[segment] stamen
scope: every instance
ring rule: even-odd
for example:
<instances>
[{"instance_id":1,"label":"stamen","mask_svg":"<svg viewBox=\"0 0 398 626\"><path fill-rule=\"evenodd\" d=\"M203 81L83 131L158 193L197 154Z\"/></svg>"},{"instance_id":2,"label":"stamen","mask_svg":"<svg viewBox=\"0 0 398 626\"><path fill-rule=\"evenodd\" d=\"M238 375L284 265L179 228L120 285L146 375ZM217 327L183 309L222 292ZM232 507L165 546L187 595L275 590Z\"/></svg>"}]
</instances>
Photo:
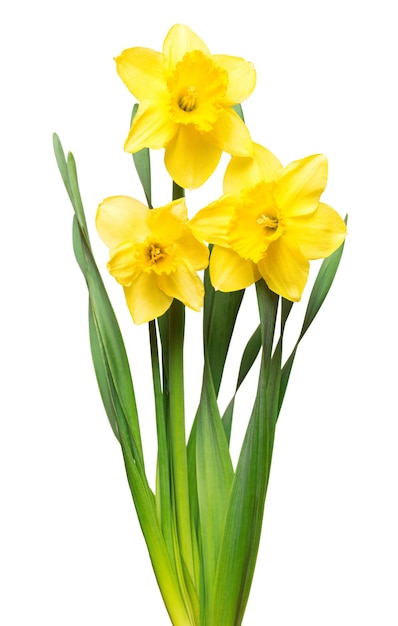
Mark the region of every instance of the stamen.
<instances>
[{"instance_id":1,"label":"stamen","mask_svg":"<svg viewBox=\"0 0 398 626\"><path fill-rule=\"evenodd\" d=\"M160 247L156 244L150 244L150 245L147 250L148 254L149 262L152 265L156 263L161 260L165 256L162 251Z\"/></svg>"},{"instance_id":2,"label":"stamen","mask_svg":"<svg viewBox=\"0 0 398 626\"><path fill-rule=\"evenodd\" d=\"M278 226L278 219L274 217L270 217L266 215L262 214L261 215L257 220L257 223L267 229L277 230Z\"/></svg>"},{"instance_id":3,"label":"stamen","mask_svg":"<svg viewBox=\"0 0 398 626\"><path fill-rule=\"evenodd\" d=\"M186 112L191 112L196 108L197 94L195 86L191 86L186 89L185 93L182 94L178 100L178 104L179 108Z\"/></svg>"}]
</instances>

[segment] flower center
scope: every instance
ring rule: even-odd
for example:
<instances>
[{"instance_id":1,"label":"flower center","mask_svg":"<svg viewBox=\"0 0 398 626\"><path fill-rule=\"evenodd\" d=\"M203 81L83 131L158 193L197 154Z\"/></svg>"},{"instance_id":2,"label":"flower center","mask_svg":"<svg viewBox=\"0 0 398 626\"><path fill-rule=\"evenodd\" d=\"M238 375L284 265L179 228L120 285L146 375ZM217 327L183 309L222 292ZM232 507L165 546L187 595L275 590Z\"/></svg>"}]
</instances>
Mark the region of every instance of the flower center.
<instances>
[{"instance_id":1,"label":"flower center","mask_svg":"<svg viewBox=\"0 0 398 626\"><path fill-rule=\"evenodd\" d=\"M179 108L186 112L190 112L194 110L197 104L197 97L198 95L195 86L189 86L182 94L178 100L178 104Z\"/></svg>"},{"instance_id":2,"label":"flower center","mask_svg":"<svg viewBox=\"0 0 398 626\"><path fill-rule=\"evenodd\" d=\"M175 270L176 262L173 243L160 243L155 240L147 240L136 248L136 259L142 271L149 273L153 272L158 275L167 274Z\"/></svg>"},{"instance_id":3,"label":"flower center","mask_svg":"<svg viewBox=\"0 0 398 626\"><path fill-rule=\"evenodd\" d=\"M260 217L256 220L259 225L263 227L267 236L272 235L274 231L278 229L279 222L278 218L274 217L271 217L262 213Z\"/></svg>"},{"instance_id":4,"label":"flower center","mask_svg":"<svg viewBox=\"0 0 398 626\"><path fill-rule=\"evenodd\" d=\"M228 73L214 62L212 58L197 50L186 53L182 59L175 66L166 80L170 98L170 112L172 120L177 124L193 124L197 130L207 132L211 130L224 106L224 99L228 84Z\"/></svg>"},{"instance_id":5,"label":"flower center","mask_svg":"<svg viewBox=\"0 0 398 626\"><path fill-rule=\"evenodd\" d=\"M146 254L148 261L149 265L152 266L161 261L161 259L165 258L165 254L160 245L155 243L151 243L146 250Z\"/></svg>"},{"instance_id":6,"label":"flower center","mask_svg":"<svg viewBox=\"0 0 398 626\"><path fill-rule=\"evenodd\" d=\"M277 205L275 198L276 188L274 182L261 182L252 188L243 190L236 208L234 217L231 221L228 236L230 246L241 256L245 259L250 259L256 264L266 255L268 247L281 237L284 230L284 223L283 216Z\"/></svg>"}]
</instances>

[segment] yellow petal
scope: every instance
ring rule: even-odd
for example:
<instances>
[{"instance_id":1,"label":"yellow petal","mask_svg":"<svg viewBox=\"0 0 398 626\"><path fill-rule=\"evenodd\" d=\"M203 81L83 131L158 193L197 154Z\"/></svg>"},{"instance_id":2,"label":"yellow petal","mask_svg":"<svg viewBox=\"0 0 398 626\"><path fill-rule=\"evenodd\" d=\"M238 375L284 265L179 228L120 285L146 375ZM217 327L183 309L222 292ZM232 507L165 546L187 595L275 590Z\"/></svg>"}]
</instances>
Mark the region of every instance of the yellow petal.
<instances>
[{"instance_id":1,"label":"yellow petal","mask_svg":"<svg viewBox=\"0 0 398 626\"><path fill-rule=\"evenodd\" d=\"M130 286L124 288L125 295L127 304L133 319L136 324L141 324L147 322L163 315L170 306L173 298L163 292L159 287L157 283L157 278L156 274L143 272Z\"/></svg>"},{"instance_id":2,"label":"yellow petal","mask_svg":"<svg viewBox=\"0 0 398 626\"><path fill-rule=\"evenodd\" d=\"M258 268L262 276L271 290L285 298L292 301L299 301L306 283L309 271L309 262L297 248L289 242L287 238L281 237L278 241L270 245L265 256L258 264Z\"/></svg>"},{"instance_id":3,"label":"yellow petal","mask_svg":"<svg viewBox=\"0 0 398 626\"><path fill-rule=\"evenodd\" d=\"M201 270L206 268L208 264L209 252L208 247L199 241L198 240L188 226L185 226L184 235L177 240L174 245L175 254L176 258L181 259L185 261L196 270Z\"/></svg>"},{"instance_id":4,"label":"yellow petal","mask_svg":"<svg viewBox=\"0 0 398 626\"><path fill-rule=\"evenodd\" d=\"M192 189L199 187L208 179L215 169L221 157L221 150L208 142L205 138L207 133L203 134L196 131L192 125L180 125L176 134L172 141L167 145L165 155L165 162L167 170L175 182L183 188Z\"/></svg>"},{"instance_id":5,"label":"yellow petal","mask_svg":"<svg viewBox=\"0 0 398 626\"><path fill-rule=\"evenodd\" d=\"M155 149L159 149L166 146L173 136L176 131L177 127L170 119L168 109L163 100L159 100L154 104L150 105L146 103L140 104L137 113L134 118L130 131L124 146L126 152L134 153L145 147Z\"/></svg>"},{"instance_id":6,"label":"yellow petal","mask_svg":"<svg viewBox=\"0 0 398 626\"><path fill-rule=\"evenodd\" d=\"M287 217L305 215L311 213L317 208L320 196L324 190L327 182L328 167L327 158L323 155L315 155L293 162L282 171L278 180L279 190L277 196L277 201L283 213Z\"/></svg>"},{"instance_id":7,"label":"yellow petal","mask_svg":"<svg viewBox=\"0 0 398 626\"><path fill-rule=\"evenodd\" d=\"M219 200L212 203L200 211L190 220L189 224L195 235L198 239L206 241L210 243L227 246L228 244L228 232L232 218L234 218L236 209L240 201L239 197L230 194L222 196Z\"/></svg>"},{"instance_id":8,"label":"yellow petal","mask_svg":"<svg viewBox=\"0 0 398 626\"><path fill-rule=\"evenodd\" d=\"M198 50L202 51L206 55L210 55L209 49L206 45L189 27L180 24L176 24L169 31L163 43L164 65L166 72L170 72L175 66L181 60L187 52Z\"/></svg>"},{"instance_id":9,"label":"yellow petal","mask_svg":"<svg viewBox=\"0 0 398 626\"><path fill-rule=\"evenodd\" d=\"M172 215L181 221L186 222L188 219L188 214L187 209L186 202L185 198L181 198L171 202L167 206L170 213Z\"/></svg>"},{"instance_id":10,"label":"yellow petal","mask_svg":"<svg viewBox=\"0 0 398 626\"><path fill-rule=\"evenodd\" d=\"M203 304L204 289L203 284L193 269L181 261L175 271L168 274L163 274L158 277L158 286L169 296L177 299L187 306L197 311L199 311Z\"/></svg>"},{"instance_id":11,"label":"yellow petal","mask_svg":"<svg viewBox=\"0 0 398 626\"><path fill-rule=\"evenodd\" d=\"M219 149L240 157L251 157L253 154L253 144L247 127L235 111L231 108L224 108L219 114L213 126L212 130L207 133L209 138Z\"/></svg>"},{"instance_id":12,"label":"yellow petal","mask_svg":"<svg viewBox=\"0 0 398 626\"><path fill-rule=\"evenodd\" d=\"M289 238L293 238L296 244L307 259L318 259L327 257L331 254L343 243L346 233L346 225L342 219L335 210L323 203L319 203L318 209L309 215L294 219L289 220L286 230L286 234Z\"/></svg>"},{"instance_id":13,"label":"yellow petal","mask_svg":"<svg viewBox=\"0 0 398 626\"><path fill-rule=\"evenodd\" d=\"M211 281L215 289L225 292L229 292L243 289L254 283L261 277L256 265L252 261L244 259L231 249L218 246L214 246L210 259L210 275Z\"/></svg>"},{"instance_id":14,"label":"yellow petal","mask_svg":"<svg viewBox=\"0 0 398 626\"><path fill-rule=\"evenodd\" d=\"M148 226L151 230L152 236L164 242L173 241L182 236L185 231L187 219L188 219L186 206L184 197L167 204L165 206L153 209L148 213Z\"/></svg>"},{"instance_id":15,"label":"yellow petal","mask_svg":"<svg viewBox=\"0 0 398 626\"><path fill-rule=\"evenodd\" d=\"M163 72L163 55L159 52L150 49L138 47L125 50L115 59L118 74L131 92L139 100L152 100L156 99L156 94L163 92L166 88L166 84Z\"/></svg>"},{"instance_id":16,"label":"yellow petal","mask_svg":"<svg viewBox=\"0 0 398 626\"><path fill-rule=\"evenodd\" d=\"M109 271L119 284L126 286L130 285L138 276L141 270L137 262L136 252L136 248L130 241L119 245L111 251L110 260L107 266Z\"/></svg>"},{"instance_id":17,"label":"yellow petal","mask_svg":"<svg viewBox=\"0 0 398 626\"><path fill-rule=\"evenodd\" d=\"M256 73L253 64L241 58L227 55L212 55L212 60L228 72L228 87L224 102L225 104L230 105L240 103L246 99L253 92L256 82Z\"/></svg>"},{"instance_id":18,"label":"yellow petal","mask_svg":"<svg viewBox=\"0 0 398 626\"><path fill-rule=\"evenodd\" d=\"M269 182L273 180L279 171L283 169L279 160L268 150L259 144L253 143L253 157L249 159L238 157L233 157L230 161L227 167L224 178L224 193L234 193L239 194L242 189L248 189L254 187L261 182Z\"/></svg>"},{"instance_id":19,"label":"yellow petal","mask_svg":"<svg viewBox=\"0 0 398 626\"><path fill-rule=\"evenodd\" d=\"M127 241L133 242L138 241L142 241L148 236L149 232L146 221L146 217L149 211L147 207L137 200L126 196L117 196L107 198L99 205L96 218L96 227L101 238L109 248L115 248L120 244Z\"/></svg>"}]
</instances>

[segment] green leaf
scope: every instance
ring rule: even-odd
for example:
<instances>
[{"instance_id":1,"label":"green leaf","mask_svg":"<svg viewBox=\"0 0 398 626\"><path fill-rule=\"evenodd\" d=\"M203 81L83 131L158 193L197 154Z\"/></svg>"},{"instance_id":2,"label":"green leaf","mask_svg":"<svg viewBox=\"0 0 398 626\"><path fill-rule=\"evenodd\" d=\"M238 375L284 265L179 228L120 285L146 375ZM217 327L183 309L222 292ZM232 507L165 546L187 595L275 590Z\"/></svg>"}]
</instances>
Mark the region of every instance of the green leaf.
<instances>
[{"instance_id":1,"label":"green leaf","mask_svg":"<svg viewBox=\"0 0 398 626\"><path fill-rule=\"evenodd\" d=\"M228 442L229 442L231 434L233 413L236 395L238 390L252 367L258 355L261 348L261 326L259 325L252 335L247 344L243 353L240 366L236 388L234 394L223 415L223 423Z\"/></svg>"},{"instance_id":2,"label":"green leaf","mask_svg":"<svg viewBox=\"0 0 398 626\"><path fill-rule=\"evenodd\" d=\"M241 624L249 593L255 567L261 531L265 499L271 464L274 436L278 407L280 372L280 363L270 357L272 347L278 303L278 297L270 291L262 280L256 284L260 311L262 338L262 359L256 398L242 447L233 483L214 587L214 593L209 624L223 624L223 626L237 626Z\"/></svg>"},{"instance_id":3,"label":"green leaf","mask_svg":"<svg viewBox=\"0 0 398 626\"><path fill-rule=\"evenodd\" d=\"M74 201L73 204L75 210L75 214L88 248L90 248L90 245L88 232L85 215L79 188L77 175L76 164L72 153L68 153L67 163L67 167L70 187Z\"/></svg>"},{"instance_id":4,"label":"green leaf","mask_svg":"<svg viewBox=\"0 0 398 626\"><path fill-rule=\"evenodd\" d=\"M58 137L54 136L55 153L62 177L75 212L73 223L73 243L76 259L85 277L90 296L90 316L95 317L104 350L99 350L98 342L92 333L93 360L98 382L102 384L101 395L108 403L104 406L114 431L114 411L111 405L109 396L110 388L106 379L103 358L105 354L119 400L125 414L134 444L136 458L143 466L143 455L136 403L129 365L123 341L118 324L93 256L89 242L85 216L78 183L75 161L72 154L68 155L67 163ZM93 317L91 323L91 334L93 331Z\"/></svg>"},{"instance_id":5,"label":"green leaf","mask_svg":"<svg viewBox=\"0 0 398 626\"><path fill-rule=\"evenodd\" d=\"M53 145L57 163L63 181L72 205L77 219L88 246L90 247L89 237L86 222L85 216L80 194L77 177L76 165L72 154L68 154L68 159L67 161L58 135L54 132L53 137Z\"/></svg>"},{"instance_id":6,"label":"green leaf","mask_svg":"<svg viewBox=\"0 0 398 626\"><path fill-rule=\"evenodd\" d=\"M73 240L75 255L79 265L85 277L90 296L90 301L102 341L105 354L119 401L126 417L135 451L135 460L143 465L143 455L137 408L128 360L123 341L117 321L97 267L91 252L75 216L73 224ZM102 365L94 363L96 370L102 370ZM98 352L92 353L93 359L98 357ZM101 395L107 395L107 389L101 391Z\"/></svg>"},{"instance_id":7,"label":"green leaf","mask_svg":"<svg viewBox=\"0 0 398 626\"><path fill-rule=\"evenodd\" d=\"M135 430L135 424L131 422L131 414L127 405L123 404L124 394L119 392L123 384L122 376L115 372L112 349L109 355L109 339L107 326L102 323L103 312L101 306L96 306L96 288L88 278L88 283L90 295L90 301L93 305L94 326L97 336L96 340L104 359L104 368L108 370L109 387L116 410L117 428L122 449L128 479L135 506L161 592L170 615L174 619L182 626L187 623L192 610L184 588L182 588L176 574L175 567L166 546L157 514L154 498L146 477L143 461L141 442L137 443L138 434ZM85 242L75 219L75 249L80 258L79 244L84 248ZM78 231L80 235L80 241L78 237Z\"/></svg>"},{"instance_id":8,"label":"green leaf","mask_svg":"<svg viewBox=\"0 0 398 626\"><path fill-rule=\"evenodd\" d=\"M120 441L118 429L118 420L117 411L115 405L115 391L112 379L107 364L106 356L103 351L103 347L100 341L99 329L97 327L93 310L91 303L89 305L89 324L90 344L94 367L98 385L105 410L111 426L116 438Z\"/></svg>"},{"instance_id":9,"label":"green leaf","mask_svg":"<svg viewBox=\"0 0 398 626\"><path fill-rule=\"evenodd\" d=\"M286 361L282 369L282 373L280 395L279 405L281 408L286 391L288 382L299 344L318 313L332 285L340 263L344 248L344 242L335 252L323 261L313 286L308 303L301 331L298 339L289 357ZM345 221L347 224L347 216Z\"/></svg>"},{"instance_id":10,"label":"green leaf","mask_svg":"<svg viewBox=\"0 0 398 626\"><path fill-rule=\"evenodd\" d=\"M173 515L170 496L171 492L171 482L165 409L161 381L156 324L155 319L149 322L149 329L152 371L154 393L158 448L157 463L156 497L158 514L161 524L163 534L171 560L174 562L174 552L173 533L172 529L173 523L172 519Z\"/></svg>"},{"instance_id":11,"label":"green leaf","mask_svg":"<svg viewBox=\"0 0 398 626\"><path fill-rule=\"evenodd\" d=\"M122 438L122 447L127 475L136 510L147 545L152 564L160 590L173 625L178 626L185 626L197 623L189 603L184 596L184 591L180 588L179 583L169 557L163 538L156 513L155 506L151 502L147 484L138 470L128 445L128 441Z\"/></svg>"},{"instance_id":12,"label":"green leaf","mask_svg":"<svg viewBox=\"0 0 398 626\"><path fill-rule=\"evenodd\" d=\"M92 254L85 231L84 211L81 203L73 157L66 163L59 140L56 142L56 155L60 165L60 170L75 210L75 216L73 222L73 240L76 259L85 277L89 292L90 337L95 369L109 419L122 448L127 476L137 513L147 545L157 580L173 625L184 626L194 623L195 619L189 602L180 586L172 563L168 554L157 515L154 496L149 486L145 472L134 394L127 358L119 328Z\"/></svg>"},{"instance_id":13,"label":"green leaf","mask_svg":"<svg viewBox=\"0 0 398 626\"><path fill-rule=\"evenodd\" d=\"M199 543L201 559L202 581L200 586L201 592L201 606L202 614L209 616L212 598L216 568L221 543L229 497L234 474L227 441L218 408L213 384L209 368L205 365L204 377L200 403L196 420L196 475L199 518ZM203 623L213 623L205 617Z\"/></svg>"},{"instance_id":14,"label":"green leaf","mask_svg":"<svg viewBox=\"0 0 398 626\"><path fill-rule=\"evenodd\" d=\"M204 279L205 290L204 307L204 342L207 352L207 356L213 380L214 388L217 396L219 391L223 372L230 343L237 316L244 294L244 290L228 293L224 293L220 291L215 291L210 281L208 269L206 269Z\"/></svg>"},{"instance_id":15,"label":"green leaf","mask_svg":"<svg viewBox=\"0 0 398 626\"><path fill-rule=\"evenodd\" d=\"M325 299L331 287L338 269L344 248L344 242L335 252L324 260L321 266L314 284L309 300L301 333L301 337L304 335L315 318ZM345 221L347 222L347 217Z\"/></svg>"},{"instance_id":16,"label":"green leaf","mask_svg":"<svg viewBox=\"0 0 398 626\"><path fill-rule=\"evenodd\" d=\"M67 165L62 145L58 136L55 132L53 135L53 146L56 159L60 173L72 205L74 205L74 199L69 181L69 177Z\"/></svg>"}]
</instances>

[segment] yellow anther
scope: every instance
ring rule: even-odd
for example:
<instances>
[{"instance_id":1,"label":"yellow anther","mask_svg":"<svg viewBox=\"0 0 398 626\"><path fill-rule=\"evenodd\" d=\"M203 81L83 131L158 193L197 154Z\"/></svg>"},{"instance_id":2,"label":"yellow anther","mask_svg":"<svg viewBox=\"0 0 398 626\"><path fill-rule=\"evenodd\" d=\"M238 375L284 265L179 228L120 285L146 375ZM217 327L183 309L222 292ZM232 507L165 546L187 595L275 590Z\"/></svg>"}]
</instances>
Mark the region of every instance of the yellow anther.
<instances>
[{"instance_id":1,"label":"yellow anther","mask_svg":"<svg viewBox=\"0 0 398 626\"><path fill-rule=\"evenodd\" d=\"M261 216L257 219L257 223L265 228L274 230L278 228L278 220L277 218L266 216L268 215L261 214Z\"/></svg>"},{"instance_id":2,"label":"yellow anther","mask_svg":"<svg viewBox=\"0 0 398 626\"><path fill-rule=\"evenodd\" d=\"M195 86L191 86L186 89L184 94L179 98L178 103L179 108L186 112L191 112L196 108L197 94Z\"/></svg>"},{"instance_id":3,"label":"yellow anther","mask_svg":"<svg viewBox=\"0 0 398 626\"><path fill-rule=\"evenodd\" d=\"M148 249L148 253L150 264L153 264L157 262L162 258L165 256L162 252L161 248L159 247L155 244L151 244Z\"/></svg>"}]
</instances>

